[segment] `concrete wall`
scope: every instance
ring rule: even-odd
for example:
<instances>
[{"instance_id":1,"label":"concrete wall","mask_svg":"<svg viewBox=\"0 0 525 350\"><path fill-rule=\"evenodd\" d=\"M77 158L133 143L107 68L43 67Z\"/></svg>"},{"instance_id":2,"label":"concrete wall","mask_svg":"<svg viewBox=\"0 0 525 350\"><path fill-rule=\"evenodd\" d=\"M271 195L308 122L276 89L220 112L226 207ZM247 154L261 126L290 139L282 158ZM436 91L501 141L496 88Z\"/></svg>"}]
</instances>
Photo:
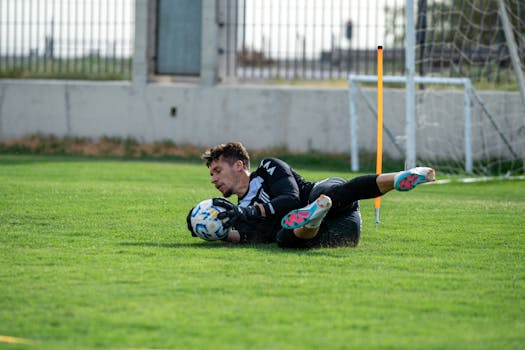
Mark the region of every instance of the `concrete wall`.
<instances>
[{"instance_id":1,"label":"concrete wall","mask_svg":"<svg viewBox=\"0 0 525 350\"><path fill-rule=\"evenodd\" d=\"M97 138L103 136L132 137L144 142L171 140L178 144L208 145L230 140L240 140L251 148L287 147L291 150L304 151L312 149L333 152L349 151L348 107L346 90L336 90L302 89L282 87L276 88L218 85L209 87L196 84L148 84L138 91L130 83L102 83L82 82L1 80L0 85L0 138L4 140L36 133Z\"/></svg>"},{"instance_id":2,"label":"concrete wall","mask_svg":"<svg viewBox=\"0 0 525 350\"><path fill-rule=\"evenodd\" d=\"M348 152L350 147L348 93L346 89L328 89L231 85L171 84L151 83L140 86L125 82L106 83L100 82L32 80L0 80L0 139L4 140L37 133L65 136L98 138L102 136L131 137L144 142L170 140L178 144L205 146L231 140L240 140L252 149L284 147L292 151ZM456 144L448 143L451 149L463 148L462 92L442 90L440 99L421 106L418 118L418 152L441 153L439 142L444 139L457 139ZM493 111L499 126L516 148L523 155L522 118L519 93L483 92L482 96L488 109ZM394 136L397 143L404 147L405 121L404 90L384 89L385 125ZM361 149L375 151L376 120L363 101L358 104L359 122L359 144ZM385 153L395 156L401 156L385 134ZM431 110L438 111L446 106L447 110L439 120L432 120ZM375 89L364 89L364 95L375 104ZM489 121L485 116L486 134L496 134ZM479 106L473 110L475 119L482 114ZM497 136L490 142L499 142Z\"/></svg>"}]
</instances>

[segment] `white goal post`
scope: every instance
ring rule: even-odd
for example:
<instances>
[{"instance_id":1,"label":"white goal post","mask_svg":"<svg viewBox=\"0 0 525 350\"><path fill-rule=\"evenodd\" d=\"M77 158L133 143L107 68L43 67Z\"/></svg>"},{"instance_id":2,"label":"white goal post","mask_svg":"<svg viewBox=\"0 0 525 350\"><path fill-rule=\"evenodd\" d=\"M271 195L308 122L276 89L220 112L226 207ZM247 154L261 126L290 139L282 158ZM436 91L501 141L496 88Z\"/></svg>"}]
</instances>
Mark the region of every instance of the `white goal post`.
<instances>
[{"instance_id":1,"label":"white goal post","mask_svg":"<svg viewBox=\"0 0 525 350\"><path fill-rule=\"evenodd\" d=\"M414 83L419 84L448 85L462 86L464 90L464 158L465 166L464 171L471 174L473 170L472 139L472 102L471 100L472 86L470 79L466 78L452 78L428 77L414 76ZM351 75L348 76L349 88L350 143L351 163L351 171L359 171L359 120L356 103L358 99L358 83L377 83L377 75ZM410 140L406 139L405 159L409 159L416 155L416 139ZM407 78L403 76L383 76L383 83L388 84L406 84ZM407 132L406 138L412 137L415 138L416 130L412 130L412 132ZM413 122L406 120L407 127L416 129L416 127ZM408 148L413 147L414 149Z\"/></svg>"}]
</instances>

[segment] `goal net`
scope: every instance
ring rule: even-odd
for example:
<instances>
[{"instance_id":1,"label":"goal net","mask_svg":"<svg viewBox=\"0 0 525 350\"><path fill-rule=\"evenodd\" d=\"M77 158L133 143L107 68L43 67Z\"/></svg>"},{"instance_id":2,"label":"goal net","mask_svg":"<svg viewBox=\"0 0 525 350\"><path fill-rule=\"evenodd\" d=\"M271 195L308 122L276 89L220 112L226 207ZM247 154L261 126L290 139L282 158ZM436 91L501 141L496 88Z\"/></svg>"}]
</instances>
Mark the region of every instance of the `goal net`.
<instances>
[{"instance_id":1,"label":"goal net","mask_svg":"<svg viewBox=\"0 0 525 350\"><path fill-rule=\"evenodd\" d=\"M407 38L415 37L414 47L407 52L414 53L413 63L407 53L407 66L412 68L417 80L413 87L415 91L415 151L417 163L435 166L442 171L452 173L464 172L482 175L523 173L523 160L525 156L525 89L523 78L525 67L525 3L521 0L413 0L414 14L413 32L406 28L406 6L395 3L385 5L387 33L384 40L396 46L404 46ZM401 100L393 101L390 108L385 100L385 128L391 128L390 145L385 146L385 152L400 153L399 148L406 152L406 137L405 122L400 120L388 127L388 113L395 109L394 104L404 104L405 98L401 95ZM448 78L468 81L471 86L447 82ZM434 78L446 80L435 83ZM400 115L404 116L406 111L399 111Z\"/></svg>"},{"instance_id":2,"label":"goal net","mask_svg":"<svg viewBox=\"0 0 525 350\"><path fill-rule=\"evenodd\" d=\"M511 111L512 104L506 107L498 101L504 93L482 93L467 85L462 91L447 91L429 87L416 91L416 155L417 163L434 167L443 173L465 173L484 176L497 175L509 175L523 172L523 164L525 145L520 109L519 96L514 96L516 100L513 105L519 107Z\"/></svg>"},{"instance_id":3,"label":"goal net","mask_svg":"<svg viewBox=\"0 0 525 350\"><path fill-rule=\"evenodd\" d=\"M525 3L521 0L413 0L414 5L415 57L416 74L420 76L468 77L476 87L489 88L493 87L515 90L518 84L516 67L513 63L513 54L522 73L525 69ZM385 4L386 22L385 44L404 48L406 36L405 24L406 20L405 13L406 7L396 2Z\"/></svg>"},{"instance_id":4,"label":"goal net","mask_svg":"<svg viewBox=\"0 0 525 350\"><path fill-rule=\"evenodd\" d=\"M487 176L522 173L525 147L519 100L508 104L501 104L501 95L506 93L478 92L472 87L470 79L462 78L446 78L416 77L415 82L421 88L416 91L415 127L417 164L435 167L439 172L453 174L464 173ZM350 90L349 99L352 171L359 171L359 153L375 152L375 136L366 132L374 130L377 119L376 102L376 90L369 88L363 88L361 84L377 82L377 76L350 75ZM387 89L384 95L384 121L383 128L385 133L383 151L386 158L403 160L407 151L407 134L404 109L404 89ZM386 76L382 78L385 86L406 83L405 77ZM507 97L519 99L517 95Z\"/></svg>"}]
</instances>

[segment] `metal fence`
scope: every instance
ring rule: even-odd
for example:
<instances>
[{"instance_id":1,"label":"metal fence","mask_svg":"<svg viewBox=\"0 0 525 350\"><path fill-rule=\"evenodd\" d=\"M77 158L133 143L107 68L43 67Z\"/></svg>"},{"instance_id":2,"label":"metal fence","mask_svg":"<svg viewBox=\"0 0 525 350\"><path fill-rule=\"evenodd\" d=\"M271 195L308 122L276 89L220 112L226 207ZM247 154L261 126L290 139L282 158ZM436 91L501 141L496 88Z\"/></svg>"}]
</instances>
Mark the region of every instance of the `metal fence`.
<instances>
[{"instance_id":1,"label":"metal fence","mask_svg":"<svg viewBox=\"0 0 525 350\"><path fill-rule=\"evenodd\" d=\"M0 77L22 78L26 77L37 78L102 79L130 79L134 29L133 25L134 13L134 0L0 0Z\"/></svg>"},{"instance_id":2,"label":"metal fence","mask_svg":"<svg viewBox=\"0 0 525 350\"><path fill-rule=\"evenodd\" d=\"M387 2L400 4L404 1L375 0L371 1L327 0L241 0L229 2L229 13L236 12L238 22L234 24L238 29L235 40L230 37L226 50L233 50L235 45L237 67L228 73L242 79L329 79L346 78L350 71L371 74L376 71L375 62L377 45L385 44L386 29L383 8ZM402 46L389 45L390 49L384 52L388 55L390 71L402 72L404 67L404 52Z\"/></svg>"},{"instance_id":3,"label":"metal fence","mask_svg":"<svg viewBox=\"0 0 525 350\"><path fill-rule=\"evenodd\" d=\"M217 6L226 8L224 20L217 19L218 29L223 28L218 56L226 54L228 58L219 75L244 80L344 79L350 74L376 74L376 47L381 44L384 49L384 75L405 75L405 0L216 0ZM79 79L130 79L133 44L135 0L0 0L0 77L74 78ZM418 0L415 12L416 22L416 63L419 76L468 77L474 82L488 82L492 84L515 84L515 78L510 61L508 47L498 14L498 0ZM505 0L517 45L523 70L525 66L525 6L522 0ZM172 58L181 57L189 61L187 51ZM158 44L156 37L148 37L150 41ZM181 18L167 15L168 19ZM171 6L176 12L178 6Z\"/></svg>"},{"instance_id":4,"label":"metal fence","mask_svg":"<svg viewBox=\"0 0 525 350\"><path fill-rule=\"evenodd\" d=\"M237 66L229 65L228 74L241 79L345 79L349 73L360 74L376 74L376 51L378 44L384 47L384 73L388 75L404 75L405 63L405 0L228 0L228 15L237 20L228 22L238 31L227 30L237 36L227 38L226 49L231 54L235 51ZM468 77L475 82L489 82L495 84L515 83L508 47L498 13L498 0L418 0L415 10L416 38L416 61L418 74L445 77ZM518 45L522 70L525 66L525 6L522 0L505 0L508 13L512 14L511 20Z\"/></svg>"}]
</instances>

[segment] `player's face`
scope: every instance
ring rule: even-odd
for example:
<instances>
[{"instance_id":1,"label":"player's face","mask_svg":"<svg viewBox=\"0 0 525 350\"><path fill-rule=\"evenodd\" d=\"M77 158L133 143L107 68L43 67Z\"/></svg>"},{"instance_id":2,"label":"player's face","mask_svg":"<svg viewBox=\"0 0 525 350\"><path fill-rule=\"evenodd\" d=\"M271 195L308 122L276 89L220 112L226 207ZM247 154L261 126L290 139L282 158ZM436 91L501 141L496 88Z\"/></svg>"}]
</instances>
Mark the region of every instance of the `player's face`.
<instances>
[{"instance_id":1,"label":"player's face","mask_svg":"<svg viewBox=\"0 0 525 350\"><path fill-rule=\"evenodd\" d=\"M210 169L211 183L221 192L224 197L229 197L236 192L236 188L238 187L239 170L242 169L242 161L238 161L231 165L221 157L219 160L212 161L209 168Z\"/></svg>"}]
</instances>

